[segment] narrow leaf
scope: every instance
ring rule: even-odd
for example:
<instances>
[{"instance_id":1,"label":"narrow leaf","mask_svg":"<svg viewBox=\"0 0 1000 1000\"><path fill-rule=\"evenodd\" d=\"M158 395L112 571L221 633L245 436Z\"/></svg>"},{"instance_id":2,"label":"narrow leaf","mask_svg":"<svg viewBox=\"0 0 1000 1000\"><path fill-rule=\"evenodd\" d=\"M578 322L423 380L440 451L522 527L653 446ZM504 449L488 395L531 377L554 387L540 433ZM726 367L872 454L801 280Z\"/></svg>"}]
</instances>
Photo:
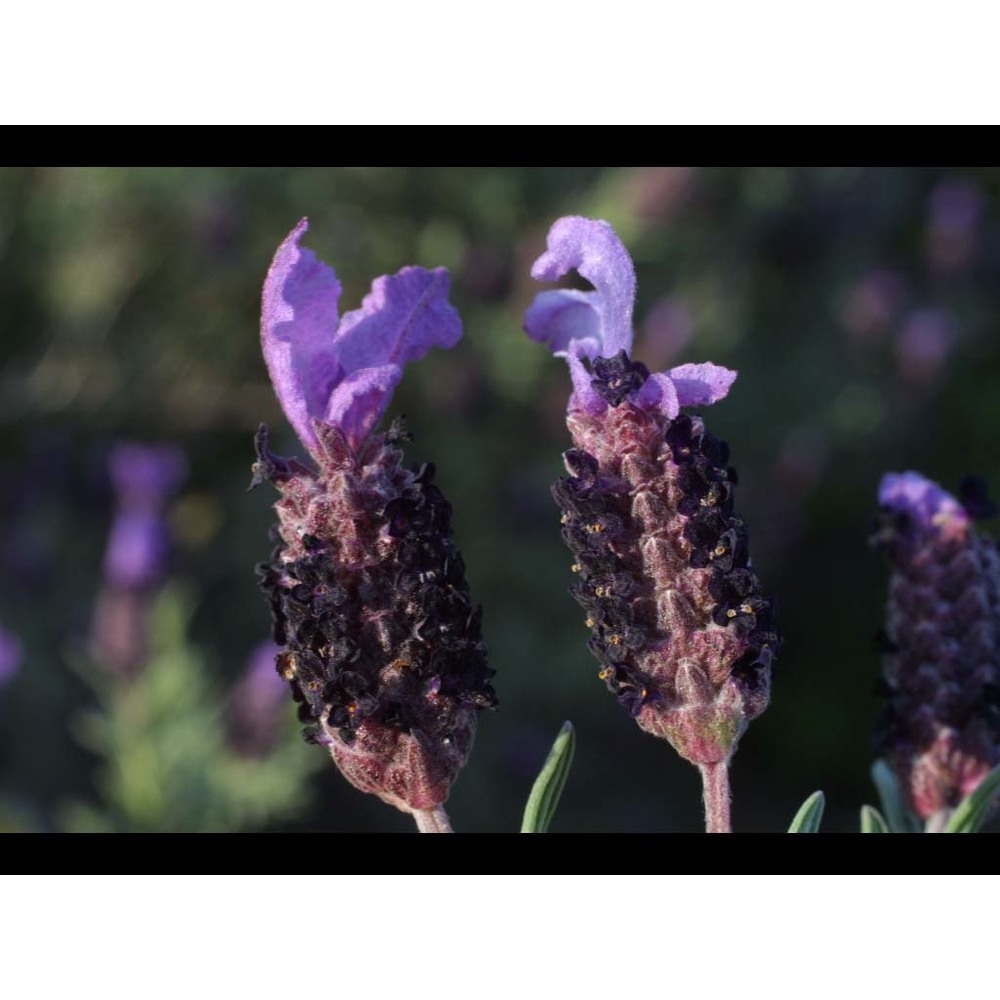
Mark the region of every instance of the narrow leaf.
<instances>
[{"instance_id":1,"label":"narrow leaf","mask_svg":"<svg viewBox=\"0 0 1000 1000\"><path fill-rule=\"evenodd\" d=\"M861 807L861 833L890 833L887 823L880 812L871 806L865 805Z\"/></svg>"},{"instance_id":2,"label":"narrow leaf","mask_svg":"<svg viewBox=\"0 0 1000 1000\"><path fill-rule=\"evenodd\" d=\"M822 791L816 791L806 799L793 820L788 833L816 833L819 829L825 805L825 798Z\"/></svg>"},{"instance_id":3,"label":"narrow leaf","mask_svg":"<svg viewBox=\"0 0 1000 1000\"><path fill-rule=\"evenodd\" d=\"M575 730L568 720L563 725L532 788L525 810L521 829L521 833L543 833L547 831L557 806L573 759L575 747Z\"/></svg>"},{"instance_id":4,"label":"narrow leaf","mask_svg":"<svg viewBox=\"0 0 1000 1000\"><path fill-rule=\"evenodd\" d=\"M997 765L982 781L975 790L966 797L955 810L944 829L944 833L975 833L989 817L994 797L1000 789L1000 765Z\"/></svg>"},{"instance_id":5,"label":"narrow leaf","mask_svg":"<svg viewBox=\"0 0 1000 1000\"><path fill-rule=\"evenodd\" d=\"M889 833L914 833L922 831L916 818L905 803L895 774L885 760L879 758L872 767L872 779L878 792L882 808L882 813L888 823Z\"/></svg>"}]
</instances>

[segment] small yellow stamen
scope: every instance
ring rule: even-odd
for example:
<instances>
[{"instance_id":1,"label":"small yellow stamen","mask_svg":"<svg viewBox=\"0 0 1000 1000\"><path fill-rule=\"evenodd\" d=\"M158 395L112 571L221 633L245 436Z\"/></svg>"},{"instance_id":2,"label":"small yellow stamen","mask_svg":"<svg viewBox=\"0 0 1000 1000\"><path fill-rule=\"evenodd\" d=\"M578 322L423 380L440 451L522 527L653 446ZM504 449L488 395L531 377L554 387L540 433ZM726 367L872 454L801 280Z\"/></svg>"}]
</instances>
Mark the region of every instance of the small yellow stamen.
<instances>
[{"instance_id":1,"label":"small yellow stamen","mask_svg":"<svg viewBox=\"0 0 1000 1000\"><path fill-rule=\"evenodd\" d=\"M725 546L720 544L714 550L714 556L721 556L725 555L728 550Z\"/></svg>"},{"instance_id":2,"label":"small yellow stamen","mask_svg":"<svg viewBox=\"0 0 1000 1000\"><path fill-rule=\"evenodd\" d=\"M617 634L612 634L606 639L609 644L617 646L622 644L622 637Z\"/></svg>"},{"instance_id":3,"label":"small yellow stamen","mask_svg":"<svg viewBox=\"0 0 1000 1000\"><path fill-rule=\"evenodd\" d=\"M592 618L588 617L585 621L586 627L590 628L594 628L596 624Z\"/></svg>"},{"instance_id":4,"label":"small yellow stamen","mask_svg":"<svg viewBox=\"0 0 1000 1000\"><path fill-rule=\"evenodd\" d=\"M607 680L612 675L613 671L610 667L604 667L598 674L599 679L603 680Z\"/></svg>"},{"instance_id":5,"label":"small yellow stamen","mask_svg":"<svg viewBox=\"0 0 1000 1000\"><path fill-rule=\"evenodd\" d=\"M578 573L582 571L582 567L579 563L575 563L571 565L571 572Z\"/></svg>"},{"instance_id":6,"label":"small yellow stamen","mask_svg":"<svg viewBox=\"0 0 1000 1000\"><path fill-rule=\"evenodd\" d=\"M734 609L728 609L726 613L727 617L731 618L735 618L737 615L737 611Z\"/></svg>"},{"instance_id":7,"label":"small yellow stamen","mask_svg":"<svg viewBox=\"0 0 1000 1000\"><path fill-rule=\"evenodd\" d=\"M560 519L560 524L564 525L568 524L570 520L570 515L567 513L563 513Z\"/></svg>"}]
</instances>

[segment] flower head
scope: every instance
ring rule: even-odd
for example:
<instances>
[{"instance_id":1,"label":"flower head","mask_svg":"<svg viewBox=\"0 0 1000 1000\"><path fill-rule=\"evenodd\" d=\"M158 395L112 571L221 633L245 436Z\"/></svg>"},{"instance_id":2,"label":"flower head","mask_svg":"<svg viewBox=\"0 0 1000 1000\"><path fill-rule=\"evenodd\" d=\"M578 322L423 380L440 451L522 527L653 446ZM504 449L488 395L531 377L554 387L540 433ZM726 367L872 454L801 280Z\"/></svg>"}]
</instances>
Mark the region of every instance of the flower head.
<instances>
[{"instance_id":1,"label":"flower head","mask_svg":"<svg viewBox=\"0 0 1000 1000\"><path fill-rule=\"evenodd\" d=\"M1000 758L1000 562L994 540L975 531L974 519L996 514L982 480L969 476L956 498L932 481L913 471L883 476L879 491L881 511L872 542L886 554L892 568L883 641L884 689L888 701L877 726L876 745L897 772L909 804L923 820L947 813L975 788Z\"/></svg>"},{"instance_id":2,"label":"flower head","mask_svg":"<svg viewBox=\"0 0 1000 1000\"><path fill-rule=\"evenodd\" d=\"M463 563L451 537L451 508L434 481L433 463L404 469L399 444L408 437L398 420L383 434L374 431L407 362L420 358L433 346L453 346L462 334L459 316L447 299L450 279L444 269L405 268L396 275L377 278L360 308L338 319L340 287L334 271L299 244L307 225L303 219L278 249L264 286L262 322L263 351L279 401L317 468L271 454L265 426L257 432L253 485L269 479L278 489L279 545L257 571L272 608L278 672L290 684L308 740L325 745L349 781L405 811L420 812L442 804L471 748L478 710L496 705L481 631L481 609L471 603Z\"/></svg>"},{"instance_id":3,"label":"flower head","mask_svg":"<svg viewBox=\"0 0 1000 1000\"><path fill-rule=\"evenodd\" d=\"M594 285L594 291L557 290L540 293L525 315L525 331L569 362L573 385L567 421L576 446L564 455L569 476L556 482L552 492L562 512L563 537L575 555L573 595L586 611L591 650L602 666L599 675L643 729L668 739L681 755L701 766L727 762L747 724L768 705L771 663L779 645L771 602L763 596L748 555L746 525L733 510L734 471L728 463L729 447L708 432L700 418L680 413L680 407L711 404L726 396L737 373L710 363L682 365L656 375L630 359L635 278L631 258L608 223L577 217L559 219L550 230L547 250L534 264L532 276L553 281L574 268Z\"/></svg>"}]
</instances>

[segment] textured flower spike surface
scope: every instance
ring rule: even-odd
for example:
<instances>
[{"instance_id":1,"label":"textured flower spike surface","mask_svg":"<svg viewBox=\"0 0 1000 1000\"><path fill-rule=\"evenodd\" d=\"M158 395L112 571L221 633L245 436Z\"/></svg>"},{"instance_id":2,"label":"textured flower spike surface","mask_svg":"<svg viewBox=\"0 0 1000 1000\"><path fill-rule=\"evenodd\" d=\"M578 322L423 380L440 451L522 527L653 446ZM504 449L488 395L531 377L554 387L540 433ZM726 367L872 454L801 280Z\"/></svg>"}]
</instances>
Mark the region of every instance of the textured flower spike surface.
<instances>
[{"instance_id":1,"label":"textured flower spike surface","mask_svg":"<svg viewBox=\"0 0 1000 1000\"><path fill-rule=\"evenodd\" d=\"M269 452L266 426L257 431L253 487L267 479L277 487L280 544L257 572L271 605L279 674L290 684L308 741L326 746L343 774L358 788L414 815L420 830L442 833L450 829L442 805L471 749L478 711L496 704L481 628L481 609L470 602L463 562L452 541L450 506L434 483L434 465L404 468L399 444L406 436L398 420L384 433L374 432L407 363L423 357L431 347L451 347L461 338L461 319L448 301L448 272L411 267L375 280L360 309L338 316L340 285L334 271L299 243L308 225L304 219L278 248L263 289L262 349L278 399L316 467Z\"/></svg>"},{"instance_id":2,"label":"textured flower spike surface","mask_svg":"<svg viewBox=\"0 0 1000 1000\"><path fill-rule=\"evenodd\" d=\"M975 531L974 519L996 514L982 480L972 477L964 481L959 500L916 472L885 475L879 490L881 512L872 543L884 551L892 567L884 637L884 692L889 700L877 725L876 746L897 773L905 799L929 830L943 830L951 813L1000 760L1000 562L994 540Z\"/></svg>"},{"instance_id":3,"label":"textured flower spike surface","mask_svg":"<svg viewBox=\"0 0 1000 1000\"><path fill-rule=\"evenodd\" d=\"M563 456L569 476L556 482L552 492L562 512L563 537L575 556L573 595L585 610L591 650L601 665L599 676L644 730L667 739L680 754L700 768L704 780L707 827L711 833L729 831L728 763L745 728L769 703L771 664L779 645L770 601L764 597L748 556L746 524L733 511L734 470L729 464L729 447L706 430L701 418L681 413L681 408L713 404L727 395L737 373L713 364L686 364L656 375L630 359L635 278L631 258L608 222L568 216L551 226L547 250L531 268L534 278L553 282L574 269L591 282L594 291L556 290L541 292L525 315L525 331L569 362L573 386L567 421L575 446Z\"/></svg>"}]
</instances>

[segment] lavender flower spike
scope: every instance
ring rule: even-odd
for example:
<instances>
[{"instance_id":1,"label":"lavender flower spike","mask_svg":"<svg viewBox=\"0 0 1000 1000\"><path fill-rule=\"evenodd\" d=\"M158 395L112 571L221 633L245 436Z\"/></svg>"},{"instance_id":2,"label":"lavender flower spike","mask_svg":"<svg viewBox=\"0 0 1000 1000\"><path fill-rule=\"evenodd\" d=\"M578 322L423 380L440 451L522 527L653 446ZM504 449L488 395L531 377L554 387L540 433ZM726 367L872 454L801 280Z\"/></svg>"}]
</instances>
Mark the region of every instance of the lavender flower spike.
<instances>
[{"instance_id":1,"label":"lavender flower spike","mask_svg":"<svg viewBox=\"0 0 1000 1000\"><path fill-rule=\"evenodd\" d=\"M471 603L462 560L452 541L451 508L435 484L433 464L404 469L398 444L408 437L398 420L383 434L374 431L407 362L420 358L433 346L452 347L462 335L460 318L448 301L448 272L411 267L375 280L360 309L338 318L340 287L334 271L299 244L307 226L304 219L279 247L263 288L262 348L279 401L317 467L315 471L269 452L266 426L257 431L253 486L267 479L278 488L279 545L257 572L271 605L278 672L290 685L308 741L326 746L343 774L356 786L413 815L422 831L449 829L442 805L471 749L478 710L496 705L481 627L481 609Z\"/></svg>"},{"instance_id":2,"label":"lavender flower spike","mask_svg":"<svg viewBox=\"0 0 1000 1000\"><path fill-rule=\"evenodd\" d=\"M644 730L667 739L681 755L699 767L704 780L708 830L729 831L728 762L745 728L768 705L771 665L779 646L771 601L764 597L748 556L746 524L733 511L734 470L728 465L729 447L706 430L701 419L680 413L680 407L712 404L727 395L737 373L710 363L683 365L652 376L644 365L631 361L634 274L630 257L608 223L572 216L555 222L549 234L548 248L531 269L534 277L552 281L576 267L595 287L593 292L559 290L540 293L525 315L526 332L569 361L573 383L567 420L575 446L563 456L569 475L552 488L562 512L563 537L575 555L573 595L586 611L592 652L601 664L599 676Z\"/></svg>"},{"instance_id":3,"label":"lavender flower spike","mask_svg":"<svg viewBox=\"0 0 1000 1000\"><path fill-rule=\"evenodd\" d=\"M917 472L885 475L879 489L881 512L872 543L884 551L892 567L884 638L884 687L888 702L877 725L876 746L896 772L908 803L931 831L942 828L950 814L1000 760L1000 560L994 540L975 531L973 519L995 515L996 507L989 501L983 481L969 476L960 491L960 501Z\"/></svg>"}]
</instances>

